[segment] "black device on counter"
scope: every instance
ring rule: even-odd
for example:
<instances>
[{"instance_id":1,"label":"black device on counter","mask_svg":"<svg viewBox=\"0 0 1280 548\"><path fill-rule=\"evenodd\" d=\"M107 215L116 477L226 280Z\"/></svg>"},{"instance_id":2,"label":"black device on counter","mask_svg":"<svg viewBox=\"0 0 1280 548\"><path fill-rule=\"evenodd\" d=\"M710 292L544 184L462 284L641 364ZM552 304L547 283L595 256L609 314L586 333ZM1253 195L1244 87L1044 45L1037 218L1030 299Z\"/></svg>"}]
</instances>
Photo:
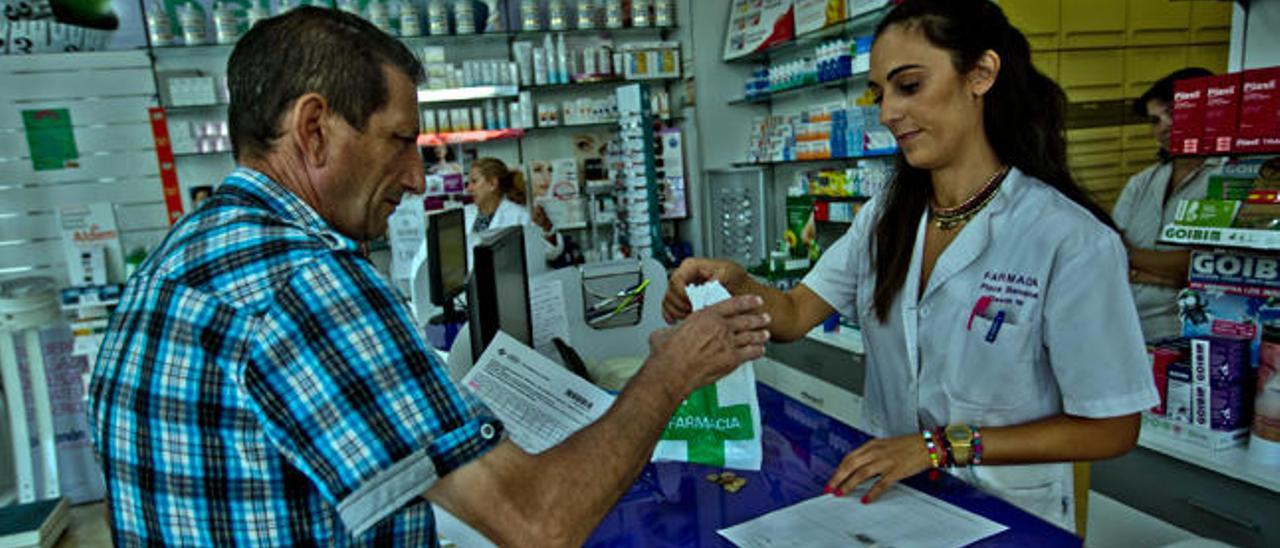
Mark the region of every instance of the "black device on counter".
<instances>
[{"instance_id":1,"label":"black device on counter","mask_svg":"<svg viewBox=\"0 0 1280 548\"><path fill-rule=\"evenodd\" d=\"M430 213L427 218L426 238L429 287L432 304L443 307L444 312L430 319L432 324L451 323L461 323L467 321L467 316L454 308L454 298L465 291L467 287L467 247L464 210L460 207Z\"/></svg>"},{"instance_id":2,"label":"black device on counter","mask_svg":"<svg viewBox=\"0 0 1280 548\"><path fill-rule=\"evenodd\" d=\"M532 346L532 329L523 227L516 226L496 229L485 233L473 249L473 263L468 290L469 327L473 360L478 358L500 330L528 346Z\"/></svg>"}]
</instances>

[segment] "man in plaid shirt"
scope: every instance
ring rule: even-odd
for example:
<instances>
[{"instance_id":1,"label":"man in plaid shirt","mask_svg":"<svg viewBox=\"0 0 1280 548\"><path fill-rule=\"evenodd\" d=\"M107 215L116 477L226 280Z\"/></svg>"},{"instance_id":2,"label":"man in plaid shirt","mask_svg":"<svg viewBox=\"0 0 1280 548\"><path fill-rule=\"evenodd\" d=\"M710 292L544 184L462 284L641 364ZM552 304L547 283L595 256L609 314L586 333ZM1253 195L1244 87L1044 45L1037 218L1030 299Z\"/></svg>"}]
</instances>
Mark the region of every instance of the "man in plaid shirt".
<instances>
[{"instance_id":1,"label":"man in plaid shirt","mask_svg":"<svg viewBox=\"0 0 1280 548\"><path fill-rule=\"evenodd\" d=\"M768 317L754 312L760 303L754 296L729 300L650 337L651 356L604 417L547 452L529 456L504 437L502 425L486 408L457 389L417 331L407 309L359 251L357 243L378 237L404 193L424 191L423 165L416 144L419 125L415 88L424 70L407 48L357 17L334 10L304 7L256 24L236 46L228 63L229 120L238 167L206 202L181 221L128 283L93 373L90 397L92 436L106 474L113 534L116 545L435 545L436 537L430 502L438 503L502 545L580 544L640 472L670 415L688 393L762 354Z\"/></svg>"}]
</instances>

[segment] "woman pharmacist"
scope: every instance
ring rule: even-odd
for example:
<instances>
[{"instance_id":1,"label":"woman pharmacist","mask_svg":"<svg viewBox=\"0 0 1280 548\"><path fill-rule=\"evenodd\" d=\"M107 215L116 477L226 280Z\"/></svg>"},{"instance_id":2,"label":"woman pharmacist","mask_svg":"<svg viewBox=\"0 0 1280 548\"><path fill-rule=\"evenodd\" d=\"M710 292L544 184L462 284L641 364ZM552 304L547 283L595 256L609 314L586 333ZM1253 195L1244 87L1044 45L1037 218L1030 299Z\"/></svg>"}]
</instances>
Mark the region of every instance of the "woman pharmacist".
<instances>
[{"instance_id":1,"label":"woman pharmacist","mask_svg":"<svg viewBox=\"0 0 1280 548\"><path fill-rule=\"evenodd\" d=\"M464 206L464 220L466 228L470 263L470 252L479 240L479 235L487 231L510 226L522 226L533 222L541 229L546 246L545 259L550 262L560 256L565 248L563 237L555 230L550 220L539 205L532 216L522 204L525 200L525 189L520 172L509 170L503 161L486 156L473 162L468 174L465 191L473 197L473 203Z\"/></svg>"},{"instance_id":2,"label":"woman pharmacist","mask_svg":"<svg viewBox=\"0 0 1280 548\"><path fill-rule=\"evenodd\" d=\"M1063 131L1064 96L1059 87L1032 67L1027 41L988 0L909 0L894 8L876 30L869 82L881 105L881 122L894 133L901 148L895 180L861 212L848 232L830 247L801 285L785 293L755 282L738 265L716 260L689 259L674 273L662 307L669 322L691 311L683 287L715 278L734 294L753 293L764 297L774 340L795 340L836 310L859 319L866 349L865 424L877 438L847 455L827 484L827 490L846 495L866 479L880 478L862 500L872 502L891 484L932 467L944 467L968 481L1068 529L1074 530L1072 462L1121 456L1135 444L1140 412L1158 401L1127 279L1125 248L1108 216L1086 198L1067 172Z\"/></svg>"}]
</instances>

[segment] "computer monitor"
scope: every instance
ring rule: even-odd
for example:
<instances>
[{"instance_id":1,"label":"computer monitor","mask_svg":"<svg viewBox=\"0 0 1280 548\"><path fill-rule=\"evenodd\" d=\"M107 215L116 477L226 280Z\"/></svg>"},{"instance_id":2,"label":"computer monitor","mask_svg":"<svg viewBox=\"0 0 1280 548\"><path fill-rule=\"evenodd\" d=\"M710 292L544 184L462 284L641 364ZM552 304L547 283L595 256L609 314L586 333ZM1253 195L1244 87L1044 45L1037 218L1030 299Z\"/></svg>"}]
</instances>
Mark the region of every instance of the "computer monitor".
<instances>
[{"instance_id":1,"label":"computer monitor","mask_svg":"<svg viewBox=\"0 0 1280 548\"><path fill-rule=\"evenodd\" d=\"M454 308L454 298L466 290L467 272L467 247L464 210L460 207L434 212L428 215L426 232L429 287L432 304L443 307L444 312L432 318L431 323L460 323L466 321L466 315Z\"/></svg>"},{"instance_id":2,"label":"computer monitor","mask_svg":"<svg viewBox=\"0 0 1280 548\"><path fill-rule=\"evenodd\" d=\"M532 331L523 227L515 226L491 231L485 234L473 249L473 265L468 291L469 325L473 359L479 357L498 331L502 331L526 345L532 346Z\"/></svg>"}]
</instances>

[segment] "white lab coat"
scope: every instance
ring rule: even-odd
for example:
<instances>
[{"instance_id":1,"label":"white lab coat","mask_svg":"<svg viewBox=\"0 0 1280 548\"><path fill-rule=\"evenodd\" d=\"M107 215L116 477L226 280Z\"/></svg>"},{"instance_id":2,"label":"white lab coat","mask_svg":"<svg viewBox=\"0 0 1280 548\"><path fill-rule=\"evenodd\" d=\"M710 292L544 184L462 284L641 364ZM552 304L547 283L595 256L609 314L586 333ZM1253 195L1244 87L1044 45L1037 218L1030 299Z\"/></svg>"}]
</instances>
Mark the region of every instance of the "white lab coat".
<instances>
[{"instance_id":1,"label":"white lab coat","mask_svg":"<svg viewBox=\"0 0 1280 548\"><path fill-rule=\"evenodd\" d=\"M1187 179L1164 201L1172 173L1172 162L1156 163L1131 177L1113 207L1112 216L1129 244L1142 249L1165 251L1186 249L1159 243L1159 238L1164 226L1172 223L1182 200L1201 199L1206 196L1210 175L1216 173L1223 160L1211 157L1199 168L1187 175ZM1131 288L1146 340L1155 340L1181 335L1182 322L1178 315L1176 301L1179 290L1171 287L1133 283Z\"/></svg>"},{"instance_id":2,"label":"white lab coat","mask_svg":"<svg viewBox=\"0 0 1280 548\"><path fill-rule=\"evenodd\" d=\"M481 235L488 231L511 226L524 226L532 223L531 217L526 208L510 200L504 198L494 212L493 217L485 231L477 232L473 229L475 221L479 214L477 206L473 203L465 205L464 212L467 240L469 265L474 264L472 252ZM550 261L557 257L563 250L563 238L558 232L555 236L555 244L551 244L543 238L538 239L545 244L544 255L545 260ZM530 257L534 256L532 248L527 252Z\"/></svg>"},{"instance_id":3,"label":"white lab coat","mask_svg":"<svg viewBox=\"0 0 1280 548\"><path fill-rule=\"evenodd\" d=\"M1042 182L1012 169L994 199L961 230L937 261L923 296L918 299L927 211L920 220L908 276L884 324L876 319L871 305L876 280L867 246L878 205L872 201L846 234L828 249L803 283L843 314L858 317L866 350L865 427L879 436L903 435L957 422L990 427L1020 424L1060 414L1099 418L1130 414L1156 405L1157 396L1127 278L1127 255L1119 237L1082 208ZM958 476L1067 529L1074 530L1073 478L1070 463L976 467L952 469ZM987 316L1004 309L1006 317L993 342L986 342L994 322L985 316L970 317L979 297L996 298Z\"/></svg>"}]
</instances>

